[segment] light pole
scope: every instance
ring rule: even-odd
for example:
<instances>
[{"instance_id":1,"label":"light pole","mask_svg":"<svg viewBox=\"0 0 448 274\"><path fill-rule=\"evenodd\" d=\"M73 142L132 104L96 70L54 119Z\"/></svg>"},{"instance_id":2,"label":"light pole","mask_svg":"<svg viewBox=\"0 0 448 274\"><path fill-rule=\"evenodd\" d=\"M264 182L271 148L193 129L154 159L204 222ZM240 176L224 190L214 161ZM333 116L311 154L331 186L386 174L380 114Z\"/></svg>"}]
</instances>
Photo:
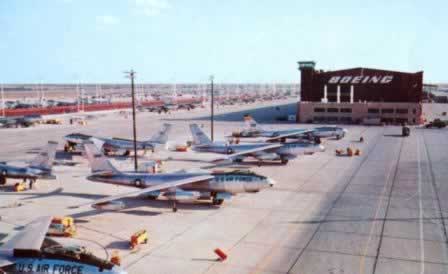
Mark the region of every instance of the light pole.
<instances>
[{"instance_id":1,"label":"light pole","mask_svg":"<svg viewBox=\"0 0 448 274\"><path fill-rule=\"evenodd\" d=\"M211 121L211 137L212 143L214 140L214 76L212 75L210 76L211 86Z\"/></svg>"},{"instance_id":2,"label":"light pole","mask_svg":"<svg viewBox=\"0 0 448 274\"><path fill-rule=\"evenodd\" d=\"M137 149L137 142L136 137L137 133L136 128L136 121L135 102L135 92L134 81L136 72L131 69L130 71L126 72L125 71L126 77L131 79L131 89L132 103L132 107L133 127L133 135L134 155L134 168L136 172L138 169Z\"/></svg>"}]
</instances>

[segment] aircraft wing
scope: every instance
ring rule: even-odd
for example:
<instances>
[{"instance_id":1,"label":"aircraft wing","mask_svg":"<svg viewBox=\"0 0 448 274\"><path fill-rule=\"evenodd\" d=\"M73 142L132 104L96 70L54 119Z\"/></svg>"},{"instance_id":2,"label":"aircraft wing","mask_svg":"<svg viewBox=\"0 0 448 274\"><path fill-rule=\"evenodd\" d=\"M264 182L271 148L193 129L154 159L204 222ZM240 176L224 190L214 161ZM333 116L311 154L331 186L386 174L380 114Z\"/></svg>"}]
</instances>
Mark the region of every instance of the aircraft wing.
<instances>
[{"instance_id":1,"label":"aircraft wing","mask_svg":"<svg viewBox=\"0 0 448 274\"><path fill-rule=\"evenodd\" d=\"M200 176L191 177L186 179L182 179L165 183L159 184L152 186L139 190L113 196L111 196L91 202L77 206L78 207L91 206L112 201L123 198L131 196L137 196L143 194L152 192L171 188L176 187L183 185L201 181L210 180L214 178L214 176L208 175L198 175Z\"/></svg>"},{"instance_id":2,"label":"aircraft wing","mask_svg":"<svg viewBox=\"0 0 448 274\"><path fill-rule=\"evenodd\" d=\"M280 135L278 136L272 137L266 140L267 141L273 141L278 140L284 138L292 137L296 137L302 135L303 135L314 132L314 130L312 129L309 129L305 130L299 130L285 134Z\"/></svg>"},{"instance_id":3,"label":"aircraft wing","mask_svg":"<svg viewBox=\"0 0 448 274\"><path fill-rule=\"evenodd\" d=\"M52 218L51 216L45 216L37 219L26 225L24 229L15 235L3 245L1 247L2 249L23 250L40 250L49 228Z\"/></svg>"},{"instance_id":4,"label":"aircraft wing","mask_svg":"<svg viewBox=\"0 0 448 274\"><path fill-rule=\"evenodd\" d=\"M281 144L271 144L273 145L268 145L260 147L254 148L255 149L250 149L236 153L231 154L214 160L214 162L217 162L225 160L232 160L240 156L246 156L254 153L268 150L278 148L282 146Z\"/></svg>"}]
</instances>

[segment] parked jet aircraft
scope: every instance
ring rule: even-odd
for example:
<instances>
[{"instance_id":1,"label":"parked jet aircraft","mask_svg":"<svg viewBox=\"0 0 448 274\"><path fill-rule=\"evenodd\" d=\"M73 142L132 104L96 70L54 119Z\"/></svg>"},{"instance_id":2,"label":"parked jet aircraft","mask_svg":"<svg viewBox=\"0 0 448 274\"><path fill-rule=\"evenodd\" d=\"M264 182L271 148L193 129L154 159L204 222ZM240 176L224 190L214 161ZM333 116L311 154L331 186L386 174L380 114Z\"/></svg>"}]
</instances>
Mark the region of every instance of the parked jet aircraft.
<instances>
[{"instance_id":1,"label":"parked jet aircraft","mask_svg":"<svg viewBox=\"0 0 448 274\"><path fill-rule=\"evenodd\" d=\"M274 181L270 178L247 171L241 171L219 172L211 173L206 171L196 172L184 172L153 174L140 172L122 172L116 169L104 156L92 142L88 142L84 144L85 154L91 166L92 174L87 178L92 181L133 187L140 188L139 190L94 201L87 204L97 208L107 207L110 202L129 196L136 196L144 194L148 195L153 198L157 198L161 195L167 199L173 201L173 211L177 211L176 204L177 201L194 201L200 199L212 199L212 205L221 205L225 199L229 199L234 194L246 192L253 193L274 185Z\"/></svg>"},{"instance_id":2,"label":"parked jet aircraft","mask_svg":"<svg viewBox=\"0 0 448 274\"><path fill-rule=\"evenodd\" d=\"M340 127L330 126L317 127L312 129L299 129L271 130L267 130L257 124L257 123L251 116L247 115L244 117L246 128L241 131L232 133L232 136L237 137L262 137L282 139L291 138L302 138L307 135L311 135L317 137L323 138L330 137L335 137L336 139L340 139L344 137L348 130Z\"/></svg>"},{"instance_id":3,"label":"parked jet aircraft","mask_svg":"<svg viewBox=\"0 0 448 274\"><path fill-rule=\"evenodd\" d=\"M301 154L318 152L325 150L323 145L311 142L294 142L278 144L266 143L246 143L232 144L216 142L212 142L196 124L191 124L190 128L193 138L194 144L192 148L194 151L203 152L208 152L224 154L229 154L228 156L223 158L224 159L231 160L237 162L241 162L247 157L252 157L257 159L261 162L266 160L271 161L280 160L282 164L287 164L290 159L294 159Z\"/></svg>"},{"instance_id":4,"label":"parked jet aircraft","mask_svg":"<svg viewBox=\"0 0 448 274\"><path fill-rule=\"evenodd\" d=\"M117 138L94 137L101 140L104 142L102 149L106 155L110 155L111 153L120 154L127 157L134 148L133 140ZM154 151L157 145L165 144L168 139L168 134L171 129L171 124L164 124L161 129L148 140L146 141L137 141L137 150L146 152L148 150ZM88 140L94 136L92 136L79 133L73 133L63 137L66 141L65 149L67 152L72 151L80 151L82 147L82 142Z\"/></svg>"},{"instance_id":5,"label":"parked jet aircraft","mask_svg":"<svg viewBox=\"0 0 448 274\"><path fill-rule=\"evenodd\" d=\"M99 258L87 251L84 247L74 246L63 246L57 242L51 239L46 237L52 218L50 215L45 217L41 217L30 223L20 232L15 235L3 245L0 245L0 273L72 273L85 274L89 273L114 274L127 274L124 270L108 261Z\"/></svg>"},{"instance_id":6,"label":"parked jet aircraft","mask_svg":"<svg viewBox=\"0 0 448 274\"><path fill-rule=\"evenodd\" d=\"M49 141L46 150L41 152L32 160L28 166L24 167L20 167L9 165L5 163L0 163L0 185L6 184L6 179L9 178L30 179L30 189L38 178L51 179L55 178L52 174L52 167L56 152L56 148L58 143L53 141Z\"/></svg>"}]
</instances>

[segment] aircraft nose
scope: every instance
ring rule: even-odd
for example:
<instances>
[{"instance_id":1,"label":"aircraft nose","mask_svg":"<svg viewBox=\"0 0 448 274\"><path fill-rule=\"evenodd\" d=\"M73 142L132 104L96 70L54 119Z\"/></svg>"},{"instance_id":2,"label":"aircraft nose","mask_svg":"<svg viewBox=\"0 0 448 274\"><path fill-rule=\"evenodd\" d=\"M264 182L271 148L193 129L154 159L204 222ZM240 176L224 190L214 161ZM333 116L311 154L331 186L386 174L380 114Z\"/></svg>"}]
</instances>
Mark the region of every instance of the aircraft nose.
<instances>
[{"instance_id":1,"label":"aircraft nose","mask_svg":"<svg viewBox=\"0 0 448 274\"><path fill-rule=\"evenodd\" d=\"M275 180L271 179L273 178L268 178L268 180L267 180L270 187L272 187L276 184Z\"/></svg>"},{"instance_id":2,"label":"aircraft nose","mask_svg":"<svg viewBox=\"0 0 448 274\"><path fill-rule=\"evenodd\" d=\"M348 132L348 130L344 128L343 131L346 135Z\"/></svg>"}]
</instances>

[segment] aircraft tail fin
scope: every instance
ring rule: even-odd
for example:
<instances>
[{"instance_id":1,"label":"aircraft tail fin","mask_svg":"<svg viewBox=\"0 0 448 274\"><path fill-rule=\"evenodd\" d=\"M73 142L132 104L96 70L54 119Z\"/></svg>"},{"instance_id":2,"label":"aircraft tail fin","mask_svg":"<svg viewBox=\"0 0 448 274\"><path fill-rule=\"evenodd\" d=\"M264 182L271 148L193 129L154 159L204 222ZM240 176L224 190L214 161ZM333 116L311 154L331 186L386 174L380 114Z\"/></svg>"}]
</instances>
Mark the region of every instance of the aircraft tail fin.
<instances>
[{"instance_id":1,"label":"aircraft tail fin","mask_svg":"<svg viewBox=\"0 0 448 274\"><path fill-rule=\"evenodd\" d=\"M56 153L56 150L58 143L54 141L48 141L48 144L45 150L41 152L30 162L30 166L32 167L44 169L49 170L53 169L52 168Z\"/></svg>"},{"instance_id":2,"label":"aircraft tail fin","mask_svg":"<svg viewBox=\"0 0 448 274\"><path fill-rule=\"evenodd\" d=\"M94 142L94 140L90 141L85 141L83 144L85 153L85 157L86 157L90 165L92 174L93 173L111 173L115 174L119 172L103 154Z\"/></svg>"},{"instance_id":3,"label":"aircraft tail fin","mask_svg":"<svg viewBox=\"0 0 448 274\"><path fill-rule=\"evenodd\" d=\"M197 145L210 144L211 142L211 141L207 135L201 130L197 124L190 124L190 130L193 137L194 144Z\"/></svg>"},{"instance_id":4,"label":"aircraft tail fin","mask_svg":"<svg viewBox=\"0 0 448 274\"><path fill-rule=\"evenodd\" d=\"M169 124L165 123L166 124L163 124L160 130L155 134L154 134L148 142L153 143L162 144L166 144L166 143L168 140L168 135L171 130L172 126L173 125Z\"/></svg>"}]
</instances>

